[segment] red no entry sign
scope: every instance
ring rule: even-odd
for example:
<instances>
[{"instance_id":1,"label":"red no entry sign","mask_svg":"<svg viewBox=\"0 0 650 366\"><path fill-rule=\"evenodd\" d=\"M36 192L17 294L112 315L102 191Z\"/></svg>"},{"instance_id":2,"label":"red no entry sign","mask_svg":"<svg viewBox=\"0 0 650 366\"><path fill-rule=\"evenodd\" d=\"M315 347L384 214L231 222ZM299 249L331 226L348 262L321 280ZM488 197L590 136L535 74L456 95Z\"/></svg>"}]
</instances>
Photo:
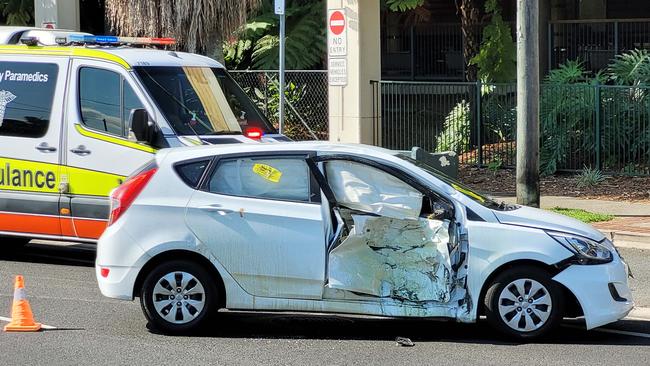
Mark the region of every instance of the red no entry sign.
<instances>
[{"instance_id":1,"label":"red no entry sign","mask_svg":"<svg viewBox=\"0 0 650 366\"><path fill-rule=\"evenodd\" d=\"M345 18L344 14L340 11L334 11L331 15L329 21L329 25L331 32L335 35L339 35L344 31L345 27Z\"/></svg>"}]
</instances>

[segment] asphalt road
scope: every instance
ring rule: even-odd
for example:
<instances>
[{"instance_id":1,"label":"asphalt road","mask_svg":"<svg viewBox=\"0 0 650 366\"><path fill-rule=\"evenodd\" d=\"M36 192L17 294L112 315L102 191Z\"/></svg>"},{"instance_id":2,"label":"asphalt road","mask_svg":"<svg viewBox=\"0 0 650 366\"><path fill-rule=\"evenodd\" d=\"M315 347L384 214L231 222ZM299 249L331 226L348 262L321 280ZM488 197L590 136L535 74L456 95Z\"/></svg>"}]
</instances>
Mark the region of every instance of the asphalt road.
<instances>
[{"instance_id":1,"label":"asphalt road","mask_svg":"<svg viewBox=\"0 0 650 366\"><path fill-rule=\"evenodd\" d=\"M650 355L650 321L622 321L597 331L585 331L580 321L567 321L557 333L543 342L524 344L513 343L496 335L484 322L474 325L464 325L451 322L271 314L223 314L207 332L189 337L172 337L156 334L148 329L138 302L122 302L104 298L97 288L93 269L94 251L87 245L65 247L31 244L24 250L0 254L0 316L9 316L14 274L25 275L28 297L37 320L57 328L36 333L0 333L0 365L39 364L149 364L172 365L213 364L300 364L334 365L353 364L401 364L436 365L459 364L591 365L600 364L647 365ZM647 262L650 258L650 252L623 250L623 254L632 265L635 276L635 291L646 304L650 290L643 287L645 278L650 280ZM394 340L396 336L408 337L415 343L415 347L398 347Z\"/></svg>"}]
</instances>

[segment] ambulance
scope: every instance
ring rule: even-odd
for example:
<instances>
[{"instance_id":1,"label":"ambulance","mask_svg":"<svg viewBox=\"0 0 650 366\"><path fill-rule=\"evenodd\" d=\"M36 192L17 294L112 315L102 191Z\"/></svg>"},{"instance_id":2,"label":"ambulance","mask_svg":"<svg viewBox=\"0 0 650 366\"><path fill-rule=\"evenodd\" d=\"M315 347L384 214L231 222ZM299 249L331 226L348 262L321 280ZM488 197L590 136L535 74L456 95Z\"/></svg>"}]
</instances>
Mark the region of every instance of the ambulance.
<instances>
[{"instance_id":1,"label":"ambulance","mask_svg":"<svg viewBox=\"0 0 650 366\"><path fill-rule=\"evenodd\" d=\"M271 142L289 140L280 135L219 63L204 56L161 49L175 43L172 38L123 37L71 34L56 39L58 46L46 46L36 37L23 37L20 45L0 45L0 244L23 244L33 238L95 242L106 228L109 212L108 194L134 171L152 159L154 154L161 149L192 145Z\"/></svg>"}]
</instances>

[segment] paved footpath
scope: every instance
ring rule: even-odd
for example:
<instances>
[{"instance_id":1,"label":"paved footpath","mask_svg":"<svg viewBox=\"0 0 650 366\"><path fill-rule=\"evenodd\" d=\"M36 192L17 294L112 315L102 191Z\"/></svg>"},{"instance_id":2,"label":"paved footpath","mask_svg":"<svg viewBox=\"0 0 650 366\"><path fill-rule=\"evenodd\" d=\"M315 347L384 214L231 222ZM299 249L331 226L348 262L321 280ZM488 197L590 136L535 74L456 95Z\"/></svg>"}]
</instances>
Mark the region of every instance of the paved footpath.
<instances>
[{"instance_id":1,"label":"paved footpath","mask_svg":"<svg viewBox=\"0 0 650 366\"><path fill-rule=\"evenodd\" d=\"M555 196L541 196L541 208L548 209L556 207L566 208L583 209L591 212L611 215L623 217L650 217L650 203L640 203L621 201L614 201L590 199L585 199L573 197ZM495 200L502 200L508 203L516 203L516 197L494 196Z\"/></svg>"}]
</instances>

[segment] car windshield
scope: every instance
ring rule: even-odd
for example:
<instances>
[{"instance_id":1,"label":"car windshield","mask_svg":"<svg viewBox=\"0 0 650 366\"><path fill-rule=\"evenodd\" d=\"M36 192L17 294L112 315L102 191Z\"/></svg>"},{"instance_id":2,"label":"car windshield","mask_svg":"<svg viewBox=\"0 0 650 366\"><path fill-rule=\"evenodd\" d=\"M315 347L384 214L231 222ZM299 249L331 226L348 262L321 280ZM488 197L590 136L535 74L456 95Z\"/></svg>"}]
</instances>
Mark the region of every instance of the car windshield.
<instances>
[{"instance_id":1,"label":"car windshield","mask_svg":"<svg viewBox=\"0 0 650 366\"><path fill-rule=\"evenodd\" d=\"M508 210L514 207L503 203L498 203L490 198L471 189L459 182L444 174L435 168L425 162L416 160L410 157L410 155L405 153L397 153L396 156L413 164L422 169L429 174L449 185L455 190L461 193L476 202L488 208L496 210Z\"/></svg>"},{"instance_id":2,"label":"car windshield","mask_svg":"<svg viewBox=\"0 0 650 366\"><path fill-rule=\"evenodd\" d=\"M167 67L148 66L144 67L136 67L135 71L175 132L180 135L200 135L239 134L249 129L256 129L268 133L275 133L274 128L253 103L246 94L227 73L224 69L204 67Z\"/></svg>"}]
</instances>

